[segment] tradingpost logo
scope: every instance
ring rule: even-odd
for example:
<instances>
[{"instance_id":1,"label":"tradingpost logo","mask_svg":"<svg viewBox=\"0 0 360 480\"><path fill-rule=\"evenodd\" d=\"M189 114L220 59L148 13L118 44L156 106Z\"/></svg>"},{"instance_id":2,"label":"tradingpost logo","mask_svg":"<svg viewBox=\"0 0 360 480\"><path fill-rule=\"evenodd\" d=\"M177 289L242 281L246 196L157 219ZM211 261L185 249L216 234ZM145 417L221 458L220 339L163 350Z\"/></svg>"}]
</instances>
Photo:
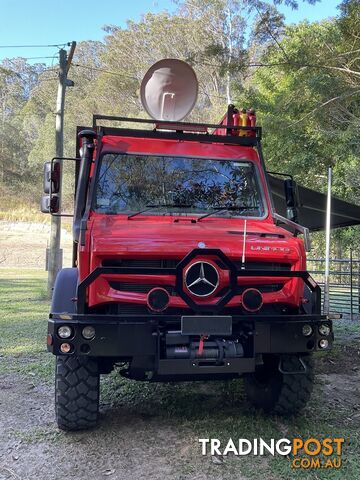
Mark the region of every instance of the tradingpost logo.
<instances>
[{"instance_id":1,"label":"tradingpost logo","mask_svg":"<svg viewBox=\"0 0 360 480\"><path fill-rule=\"evenodd\" d=\"M339 469L342 465L341 459L344 441L344 438L331 438L327 437L322 439L314 438L299 438L287 439L287 438L265 440L261 438L250 440L242 438L237 440L229 439L226 443L222 442L218 439L203 438L199 440L202 455L223 456L230 454L237 456L256 455L254 456L273 455L287 456L290 460L291 467L295 469Z\"/></svg>"}]
</instances>

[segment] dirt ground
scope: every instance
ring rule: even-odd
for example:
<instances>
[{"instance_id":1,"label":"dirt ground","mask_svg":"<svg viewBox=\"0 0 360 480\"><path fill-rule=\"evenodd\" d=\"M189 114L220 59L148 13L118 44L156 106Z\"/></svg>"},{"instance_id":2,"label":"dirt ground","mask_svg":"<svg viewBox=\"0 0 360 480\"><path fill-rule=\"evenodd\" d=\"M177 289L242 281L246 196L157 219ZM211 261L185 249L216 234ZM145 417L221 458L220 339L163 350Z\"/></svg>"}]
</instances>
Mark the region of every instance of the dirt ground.
<instances>
[{"instance_id":1,"label":"dirt ground","mask_svg":"<svg viewBox=\"0 0 360 480\"><path fill-rule=\"evenodd\" d=\"M190 422L179 423L178 418L161 414L158 409L162 401L161 396L177 395L167 388L159 390L155 404L153 395L148 396L150 410L132 407L132 401L122 401L120 396L109 402L102 402L100 427L92 432L65 433L58 430L54 424L53 387L33 376L26 378L20 375L3 375L0 382L0 479L56 479L71 478L95 480L108 477L113 479L136 480L145 478L153 480L168 479L218 480L223 479L245 480L249 478L265 478L269 480L277 478L292 478L272 476L268 473L265 477L251 473L250 477L243 473L243 468L236 468L243 460L236 459L236 464L230 466L220 460L214 464L214 458L201 456L198 439L202 431L196 432ZM321 403L329 424L334 427L340 420L329 412L343 412L344 419L340 421L360 427L360 353L355 346L349 347L342 345L340 354L333 358L323 357L319 359L317 378L312 403L317 405ZM221 394L201 383L200 389L207 399L204 403L210 417L222 406ZM275 422L285 437L290 435L294 425L276 417ZM243 398L236 403L240 413L245 417L248 406ZM249 413L247 420L254 421L254 413ZM136 386L133 393L140 392L140 387ZM157 384L146 388L158 389ZM248 438L242 430L240 437ZM232 407L225 406L225 410L232 411Z\"/></svg>"},{"instance_id":2,"label":"dirt ground","mask_svg":"<svg viewBox=\"0 0 360 480\"><path fill-rule=\"evenodd\" d=\"M174 466L172 457L175 453L177 447L186 443L185 438L180 436L172 427L171 423L159 424L158 420L154 420L137 415L131 414L119 406L114 408L103 408L103 416L100 429L92 432L65 434L54 428L53 398L53 389L41 384L34 385L31 380L25 381L14 376L1 378L0 389L1 418L0 425L0 440L2 447L0 474L1 479L19 478L24 479L46 479L77 478L98 479L104 477L129 480L143 478L155 479L166 478L174 478ZM175 455L181 455L180 447Z\"/></svg>"},{"instance_id":3,"label":"dirt ground","mask_svg":"<svg viewBox=\"0 0 360 480\"><path fill-rule=\"evenodd\" d=\"M49 243L50 228L50 224L19 222L12 222L0 221L0 267L4 268L12 268L21 266L23 268L36 268L45 269L45 251ZM64 266L71 266L71 252L72 238L71 233L63 228L61 233L63 254L63 262Z\"/></svg>"}]
</instances>

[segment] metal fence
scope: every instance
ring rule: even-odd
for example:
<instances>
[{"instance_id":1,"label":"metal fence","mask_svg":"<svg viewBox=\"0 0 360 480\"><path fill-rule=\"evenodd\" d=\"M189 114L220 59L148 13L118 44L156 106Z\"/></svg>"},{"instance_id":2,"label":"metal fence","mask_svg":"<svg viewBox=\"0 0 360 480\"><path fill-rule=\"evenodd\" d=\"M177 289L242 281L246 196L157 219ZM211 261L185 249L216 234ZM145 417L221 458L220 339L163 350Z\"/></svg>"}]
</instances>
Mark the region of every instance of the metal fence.
<instances>
[{"instance_id":1,"label":"metal fence","mask_svg":"<svg viewBox=\"0 0 360 480\"><path fill-rule=\"evenodd\" d=\"M360 315L360 259L354 259L351 253L350 258L344 259L330 259L330 282L329 295L330 311L349 314L352 320ZM309 258L307 261L307 269L319 284L324 292L325 262L325 258Z\"/></svg>"}]
</instances>

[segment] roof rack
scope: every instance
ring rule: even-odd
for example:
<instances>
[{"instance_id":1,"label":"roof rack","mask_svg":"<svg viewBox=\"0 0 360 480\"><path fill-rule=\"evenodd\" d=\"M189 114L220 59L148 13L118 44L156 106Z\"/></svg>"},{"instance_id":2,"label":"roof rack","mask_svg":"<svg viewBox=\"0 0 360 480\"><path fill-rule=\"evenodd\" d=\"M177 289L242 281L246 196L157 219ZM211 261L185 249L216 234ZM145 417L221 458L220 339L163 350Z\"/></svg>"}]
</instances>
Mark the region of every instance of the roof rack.
<instances>
[{"instance_id":1,"label":"roof rack","mask_svg":"<svg viewBox=\"0 0 360 480\"><path fill-rule=\"evenodd\" d=\"M261 127L250 127L230 126L215 124L181 122L163 121L159 121L151 119L142 119L95 114L93 117L93 128L97 129L99 135L129 136L134 137L169 139L178 139L217 143L228 143L246 146L254 146L258 144L261 139ZM99 120L133 123L136 124L151 124L155 127L151 130L124 128L107 127L98 125ZM240 131L253 132L251 136L242 136L234 135L234 131Z\"/></svg>"}]
</instances>

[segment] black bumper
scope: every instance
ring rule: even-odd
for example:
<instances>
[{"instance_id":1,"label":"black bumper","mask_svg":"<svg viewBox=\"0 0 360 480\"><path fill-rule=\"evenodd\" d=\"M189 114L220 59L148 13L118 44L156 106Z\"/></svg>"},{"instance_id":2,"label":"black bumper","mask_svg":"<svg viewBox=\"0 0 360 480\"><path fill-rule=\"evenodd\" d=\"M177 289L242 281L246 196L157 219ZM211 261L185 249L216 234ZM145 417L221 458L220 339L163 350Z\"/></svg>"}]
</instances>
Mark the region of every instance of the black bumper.
<instances>
[{"instance_id":1,"label":"black bumper","mask_svg":"<svg viewBox=\"0 0 360 480\"><path fill-rule=\"evenodd\" d=\"M206 364L198 359L175 359L161 358L160 347L161 338L169 331L179 329L180 317L172 316L142 316L124 317L120 316L84 314L64 315L50 315L48 326L48 350L57 356L61 354L60 345L65 342L71 344L71 352L67 355L85 355L95 357L111 357L119 361L134 361L146 358L149 365L153 365L155 371L160 375L177 374L190 375L201 369L201 365L206 367L206 373L212 374L221 373L241 373L255 371L255 358L261 354L289 354L293 353L304 354L323 349L319 347L319 341L325 338L328 342L327 350L332 347L333 339L332 321L325 315L299 315L269 316L252 315L232 316L233 333L242 329L242 325L246 325L247 332L250 339L250 347L242 358L227 359L221 367L210 362ZM69 339L62 339L57 335L58 328L63 325L72 326L73 334ZM88 325L94 326L96 332L95 337L91 340L84 339L81 332L83 328ZM318 326L325 323L330 327L331 333L325 337L319 334ZM311 325L313 334L304 337L302 330L304 325Z\"/></svg>"}]
</instances>

